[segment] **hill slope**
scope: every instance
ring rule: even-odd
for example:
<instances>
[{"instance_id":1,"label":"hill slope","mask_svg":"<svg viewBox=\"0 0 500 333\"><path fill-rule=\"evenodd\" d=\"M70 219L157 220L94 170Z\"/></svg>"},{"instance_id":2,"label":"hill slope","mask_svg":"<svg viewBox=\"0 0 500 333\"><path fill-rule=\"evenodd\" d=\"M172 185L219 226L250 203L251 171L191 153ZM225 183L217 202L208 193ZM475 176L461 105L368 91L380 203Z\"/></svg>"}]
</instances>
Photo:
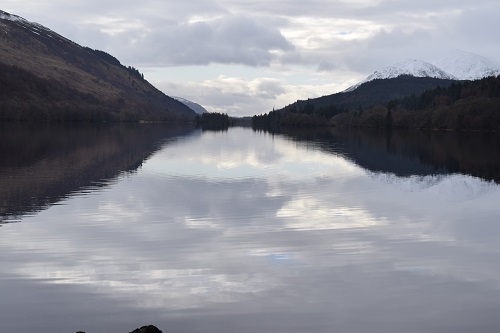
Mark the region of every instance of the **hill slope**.
<instances>
[{"instance_id":1,"label":"hill slope","mask_svg":"<svg viewBox=\"0 0 500 333\"><path fill-rule=\"evenodd\" d=\"M372 107L380 104L384 105L391 101L397 100L409 96L417 96L427 90L431 90L439 87L444 88L448 87L453 83L462 80L473 80L500 75L500 64L475 54L462 51L455 50L436 60L427 61L415 60L407 60L374 72L363 81L339 93L306 100L299 100L283 108L261 116L253 117L253 123L259 126L266 126L279 123L283 125L315 125L324 124L326 120L344 112L356 109L357 113L362 113L364 109Z\"/></svg>"},{"instance_id":2,"label":"hill slope","mask_svg":"<svg viewBox=\"0 0 500 333\"><path fill-rule=\"evenodd\" d=\"M113 120L155 120L184 121L194 119L195 113L185 105L167 96L146 81L136 69L124 66L114 57L104 52L83 47L39 24L30 22L18 16L0 11L0 63L2 67L0 79L3 93L1 101L2 119Z\"/></svg>"},{"instance_id":3,"label":"hill slope","mask_svg":"<svg viewBox=\"0 0 500 333\"><path fill-rule=\"evenodd\" d=\"M388 129L396 128L411 129L439 129L469 131L500 131L500 76L484 78L480 80L468 81L459 81L446 88L438 88L426 91L418 96L414 95L398 100L391 101L384 106L380 105L362 112L346 112L335 116L330 120L330 124L339 127L383 128Z\"/></svg>"},{"instance_id":4,"label":"hill slope","mask_svg":"<svg viewBox=\"0 0 500 333\"><path fill-rule=\"evenodd\" d=\"M175 100L179 101L184 104L190 108L198 114L208 113L208 112L204 107L199 104L186 99L181 97L172 96L172 98L177 99Z\"/></svg>"},{"instance_id":5,"label":"hill slope","mask_svg":"<svg viewBox=\"0 0 500 333\"><path fill-rule=\"evenodd\" d=\"M331 115L353 108L366 108L373 105L379 104L383 104L391 100L414 94L418 94L426 90L435 88L439 86L446 87L456 81L435 78L421 77L416 77L405 75L389 79L376 79L362 84L355 90L342 92L317 98L305 100L299 100L277 111L280 112L297 112L299 113L308 108L314 111L324 113L334 113Z\"/></svg>"}]
</instances>

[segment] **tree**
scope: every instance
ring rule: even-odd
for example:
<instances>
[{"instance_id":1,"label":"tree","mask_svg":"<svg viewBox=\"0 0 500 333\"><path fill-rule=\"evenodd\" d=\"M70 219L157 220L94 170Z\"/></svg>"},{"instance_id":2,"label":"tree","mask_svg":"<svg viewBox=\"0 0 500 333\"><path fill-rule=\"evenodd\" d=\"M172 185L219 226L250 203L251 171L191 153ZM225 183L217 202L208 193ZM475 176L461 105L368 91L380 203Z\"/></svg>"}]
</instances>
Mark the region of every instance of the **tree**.
<instances>
[{"instance_id":1,"label":"tree","mask_svg":"<svg viewBox=\"0 0 500 333\"><path fill-rule=\"evenodd\" d=\"M391 130L392 129L393 121L391 110L389 109L387 112L386 116L385 127L387 130Z\"/></svg>"}]
</instances>

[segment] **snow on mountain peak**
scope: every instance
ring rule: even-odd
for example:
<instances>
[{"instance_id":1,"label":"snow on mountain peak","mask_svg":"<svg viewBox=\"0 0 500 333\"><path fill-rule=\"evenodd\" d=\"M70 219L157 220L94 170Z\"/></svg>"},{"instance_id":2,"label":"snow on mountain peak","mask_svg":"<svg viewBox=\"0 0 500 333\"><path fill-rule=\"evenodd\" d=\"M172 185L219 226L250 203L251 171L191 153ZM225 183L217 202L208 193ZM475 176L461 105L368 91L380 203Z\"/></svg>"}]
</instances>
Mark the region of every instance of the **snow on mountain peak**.
<instances>
[{"instance_id":1,"label":"snow on mountain peak","mask_svg":"<svg viewBox=\"0 0 500 333\"><path fill-rule=\"evenodd\" d=\"M438 58L428 61L431 63L454 76L460 80L475 80L490 76L496 76L500 75L500 64L484 57L476 54L459 50L454 50Z\"/></svg>"},{"instance_id":2,"label":"snow on mountain peak","mask_svg":"<svg viewBox=\"0 0 500 333\"><path fill-rule=\"evenodd\" d=\"M430 63L424 61L411 59L395 64L395 65L386 67L380 70L376 71L365 80L366 82L371 81L377 79L382 79L395 78L402 75L410 75L416 77L430 77L444 79L455 79L455 76L451 75L439 68L435 66Z\"/></svg>"},{"instance_id":3,"label":"snow on mountain peak","mask_svg":"<svg viewBox=\"0 0 500 333\"><path fill-rule=\"evenodd\" d=\"M375 72L359 83L345 90L345 92L353 91L362 84L377 79L386 79L395 78L404 75L408 75L416 77L429 77L443 79L456 80L457 78L432 64L421 60L410 59L398 63L394 65L385 67Z\"/></svg>"},{"instance_id":4,"label":"snow on mountain peak","mask_svg":"<svg viewBox=\"0 0 500 333\"><path fill-rule=\"evenodd\" d=\"M443 54L438 58L426 61L418 60L407 60L384 68L375 72L359 83L345 90L344 92L353 91L362 84L377 79L385 79L394 78L403 75L410 75L416 77L428 77L453 80L476 80L491 76L496 76L500 75L500 64L484 57L476 54L459 50L454 50Z\"/></svg>"},{"instance_id":5,"label":"snow on mountain peak","mask_svg":"<svg viewBox=\"0 0 500 333\"><path fill-rule=\"evenodd\" d=\"M18 22L27 23L29 22L25 19L19 16L8 13L0 10L0 19L9 20L9 21Z\"/></svg>"}]
</instances>

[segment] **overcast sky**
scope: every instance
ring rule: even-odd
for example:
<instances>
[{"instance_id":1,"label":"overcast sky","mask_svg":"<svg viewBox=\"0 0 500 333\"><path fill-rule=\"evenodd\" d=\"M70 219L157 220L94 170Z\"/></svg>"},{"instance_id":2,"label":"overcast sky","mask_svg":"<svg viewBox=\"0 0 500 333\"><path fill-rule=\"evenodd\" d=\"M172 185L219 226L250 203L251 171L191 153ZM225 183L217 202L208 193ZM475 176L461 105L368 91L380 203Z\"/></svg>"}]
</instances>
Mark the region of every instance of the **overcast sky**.
<instances>
[{"instance_id":1,"label":"overcast sky","mask_svg":"<svg viewBox=\"0 0 500 333\"><path fill-rule=\"evenodd\" d=\"M338 92L360 81L379 68L409 58L425 59L442 50L459 49L481 55L496 61L500 61L500 40L497 29L500 10L500 1L496 0L276 0L72 0L3 0L0 9L44 25L82 45L106 51L117 57L124 65L132 65L144 73L147 79L168 95L183 97L198 103L213 112L223 112L233 115L253 115L282 107L299 99L305 99Z\"/></svg>"}]
</instances>

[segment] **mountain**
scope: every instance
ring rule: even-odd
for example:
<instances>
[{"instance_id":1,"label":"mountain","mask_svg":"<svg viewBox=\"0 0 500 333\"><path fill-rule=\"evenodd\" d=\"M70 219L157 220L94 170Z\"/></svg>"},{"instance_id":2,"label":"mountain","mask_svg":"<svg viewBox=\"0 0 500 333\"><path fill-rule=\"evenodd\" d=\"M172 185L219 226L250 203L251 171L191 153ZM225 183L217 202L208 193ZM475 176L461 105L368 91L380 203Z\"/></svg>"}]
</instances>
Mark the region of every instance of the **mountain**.
<instances>
[{"instance_id":1,"label":"mountain","mask_svg":"<svg viewBox=\"0 0 500 333\"><path fill-rule=\"evenodd\" d=\"M385 105L390 101L393 105L397 100L410 96L414 98L406 102L408 105L413 104L422 106L429 94L422 97L421 94L439 87L446 88L462 80L472 80L500 76L500 65L481 56L461 51L454 51L434 61L408 60L381 69L376 71L361 82L341 92L307 100L299 100L283 108L261 116L253 116L253 123L258 126L293 125L317 125L324 124L334 116L350 111L356 110L356 114L360 114L367 108L371 108L377 105ZM456 92L448 96L443 96L444 101L433 101L434 105L456 102L456 98L462 98L461 94ZM492 93L486 96L480 96L474 92L479 98L496 99L497 84L485 81ZM490 100L488 109L497 102ZM492 126L483 126L480 128L488 128ZM468 87L467 89L477 89Z\"/></svg>"},{"instance_id":2,"label":"mountain","mask_svg":"<svg viewBox=\"0 0 500 333\"><path fill-rule=\"evenodd\" d=\"M500 75L500 65L483 57L462 51L455 51L434 61L412 60L403 61L376 71L359 83L341 92L307 100L299 100L278 110L277 113L314 114L324 118L330 118L335 115L354 108L362 109L379 104L384 104L392 100L412 95L418 95L427 90L431 90L438 87L446 88L454 82L461 80L469 80L491 76ZM305 119L296 119L297 123L302 123Z\"/></svg>"},{"instance_id":3,"label":"mountain","mask_svg":"<svg viewBox=\"0 0 500 333\"><path fill-rule=\"evenodd\" d=\"M184 104L194 111L198 114L208 113L208 112L204 107L199 104L183 98L181 97L172 96L172 98L176 99L178 101Z\"/></svg>"},{"instance_id":4,"label":"mountain","mask_svg":"<svg viewBox=\"0 0 500 333\"><path fill-rule=\"evenodd\" d=\"M447 130L470 131L500 131L500 76L494 77L490 76L479 80L458 81L446 88L440 87L426 91L419 95L411 95L401 99L393 100L384 105L378 105L366 110L347 112L336 115L329 120L329 124L337 127L384 128L389 130L394 128L407 129Z\"/></svg>"},{"instance_id":5,"label":"mountain","mask_svg":"<svg viewBox=\"0 0 500 333\"><path fill-rule=\"evenodd\" d=\"M285 117L288 124L302 125L305 121L309 125L323 123L328 119L340 113L354 109L365 109L372 106L380 104L385 104L390 101L412 95L417 95L427 90L433 89L437 87L447 87L457 81L453 80L425 77L416 77L408 75L403 75L395 78L385 79L376 79L363 83L356 89L349 91L340 92L334 94L306 100L299 100L283 108L269 113L279 117L282 124ZM316 119L305 119L308 115ZM269 119L267 119L264 122L268 123ZM260 117L254 117L255 120ZM270 121L273 122L278 119Z\"/></svg>"},{"instance_id":6,"label":"mountain","mask_svg":"<svg viewBox=\"0 0 500 333\"><path fill-rule=\"evenodd\" d=\"M407 61L400 62L394 65L386 67L376 71L361 82L345 90L345 92L353 91L354 90L364 83L379 79L385 79L396 78L403 75L407 75L415 77L425 77L449 80L456 80L457 78L443 70L432 64L421 60L405 60Z\"/></svg>"},{"instance_id":7,"label":"mountain","mask_svg":"<svg viewBox=\"0 0 500 333\"><path fill-rule=\"evenodd\" d=\"M385 105L391 101L400 99L406 96L417 96L426 91L439 87L446 88L458 81L425 77L416 77L408 75L403 75L395 78L383 79L377 79L361 84L358 88L351 91L345 91L317 98L305 100L299 100L281 109L275 110L263 115L256 115L252 117L252 126L259 128L271 128L283 125L288 126L313 126L324 125L328 123L332 117L352 111L357 114L361 114L367 109L379 105Z\"/></svg>"},{"instance_id":8,"label":"mountain","mask_svg":"<svg viewBox=\"0 0 500 333\"><path fill-rule=\"evenodd\" d=\"M433 129L471 131L500 131L500 64L478 55L461 51L454 51L434 61L409 60L378 70L358 84L342 92L311 99L297 101L280 109L252 117L252 126L256 128L276 130L283 126L317 126L328 125L340 127L378 128Z\"/></svg>"},{"instance_id":9,"label":"mountain","mask_svg":"<svg viewBox=\"0 0 500 333\"><path fill-rule=\"evenodd\" d=\"M459 50L453 50L441 55L441 56L427 61L417 60L406 60L383 68L374 72L361 82L346 89L345 92L353 91L365 83L377 79L388 79L397 77L403 75L408 75L416 77L426 77L450 80L476 80L491 76L496 76L500 75L500 65L496 62L479 55Z\"/></svg>"},{"instance_id":10,"label":"mountain","mask_svg":"<svg viewBox=\"0 0 500 333\"><path fill-rule=\"evenodd\" d=\"M440 57L429 61L430 62L441 69L460 80L476 80L491 76L496 76L500 75L500 64L496 62L479 55L459 50L454 50L449 52L448 52Z\"/></svg>"},{"instance_id":11,"label":"mountain","mask_svg":"<svg viewBox=\"0 0 500 333\"><path fill-rule=\"evenodd\" d=\"M39 24L28 21L21 17L0 11L0 84L0 120L118 120L137 121L142 120L191 121L197 115L190 108L163 93L150 84L136 68L122 65L119 60L105 52L84 47Z\"/></svg>"}]
</instances>

